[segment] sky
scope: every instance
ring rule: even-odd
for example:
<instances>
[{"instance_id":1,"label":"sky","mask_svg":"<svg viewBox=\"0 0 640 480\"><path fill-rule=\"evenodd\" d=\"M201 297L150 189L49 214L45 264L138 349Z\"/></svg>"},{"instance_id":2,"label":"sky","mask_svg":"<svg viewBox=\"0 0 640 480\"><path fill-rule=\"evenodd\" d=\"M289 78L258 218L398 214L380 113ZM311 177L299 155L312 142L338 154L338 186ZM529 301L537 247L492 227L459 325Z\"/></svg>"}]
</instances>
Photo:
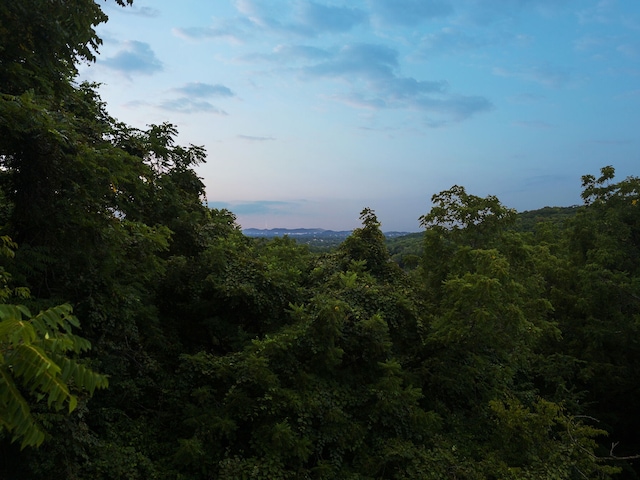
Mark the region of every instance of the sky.
<instances>
[{"instance_id":1,"label":"sky","mask_svg":"<svg viewBox=\"0 0 640 480\"><path fill-rule=\"evenodd\" d=\"M178 144L205 146L208 162L198 167L211 207L231 209L243 228L321 228L346 231L360 226L359 213L365 206L374 210L385 231L421 231L418 219L431 209L431 196L458 184L476 196L496 195L504 205L522 211L544 207L580 205L581 175L598 174L601 167L614 165L617 179L640 175L640 2L634 0L348 0L134 0L133 7L122 8L110 0L101 3L110 20L97 28L103 40L96 63L80 67L80 79L101 83L99 90L112 116L137 128L169 121L179 129Z\"/></svg>"}]
</instances>

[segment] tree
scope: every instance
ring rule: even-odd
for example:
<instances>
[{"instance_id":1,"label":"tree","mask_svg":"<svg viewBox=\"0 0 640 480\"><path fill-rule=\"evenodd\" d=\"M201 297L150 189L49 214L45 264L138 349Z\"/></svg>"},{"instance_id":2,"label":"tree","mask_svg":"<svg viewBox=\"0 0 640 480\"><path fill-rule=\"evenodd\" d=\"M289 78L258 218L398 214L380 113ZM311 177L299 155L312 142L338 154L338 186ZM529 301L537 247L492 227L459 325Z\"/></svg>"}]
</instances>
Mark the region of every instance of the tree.
<instances>
[{"instance_id":1,"label":"tree","mask_svg":"<svg viewBox=\"0 0 640 480\"><path fill-rule=\"evenodd\" d=\"M116 463L126 477L133 478L151 462L145 462L155 444L141 440L132 448L130 439L156 420L164 423L166 416L154 416L147 412L159 406L159 392L174 380L162 370L160 350L169 343L158 323L155 295L168 255L202 247L207 233L208 210L202 204L202 184L191 168L205 154L199 147L180 148L173 143L176 128L167 124L136 132L110 118L93 85L74 83L78 61L92 61L100 42L93 28L108 18L94 0L62 1L27 1L0 4L0 184L2 204L0 226L22 245L10 269L16 279L32 288L31 312L68 302L83 321L84 331L95 347L87 354L100 371L109 375L111 388L89 404L81 401L75 415L46 417L57 442L47 442L39 450L21 454L20 468L29 470L24 476L50 475L70 478L84 470L94 479L114 472ZM123 6L131 1L117 0Z\"/></svg>"},{"instance_id":2,"label":"tree","mask_svg":"<svg viewBox=\"0 0 640 480\"><path fill-rule=\"evenodd\" d=\"M70 80L77 75L77 62L82 61L93 61L98 47L102 42L93 29L108 18L97 3L92 0L77 0L73 2L62 0L53 0L44 3L38 0L24 0L19 2L3 2L0 6L0 94L18 96L29 90L33 90L38 95L60 94L60 92L71 88ZM120 5L132 4L133 0L115 0Z\"/></svg>"},{"instance_id":3,"label":"tree","mask_svg":"<svg viewBox=\"0 0 640 480\"><path fill-rule=\"evenodd\" d=\"M600 464L593 452L596 447L595 438L605 432L575 421L573 412L564 410L561 403L564 398L545 399L535 383L541 345L559 340L561 332L551 318L553 307L546 297L548 288L539 265L549 259L547 247L529 245L525 237L513 230L515 212L505 207L493 196L483 198L467 194L463 187L455 186L434 196L432 211L420 218L425 230L422 266L422 290L427 306L421 329L423 348L418 354L425 398L422 407L432 409L443 418L444 444L463 452L460 456L440 453L458 478L573 478L577 474L592 478L601 475L605 478L616 470ZM470 470L469 459L475 459L476 465Z\"/></svg>"},{"instance_id":4,"label":"tree","mask_svg":"<svg viewBox=\"0 0 640 480\"><path fill-rule=\"evenodd\" d=\"M619 442L613 456L636 456L640 450L636 406L640 399L640 391L634 375L640 367L640 349L638 343L640 312L640 180L637 176L615 181L615 168L608 166L601 169L599 176L584 175L582 181L584 204L569 222L557 249L559 259L555 268L549 270L548 279L550 294L555 310L553 317L563 333L561 342L548 345L552 353L563 362L567 387L574 391L584 414L598 419L600 426L610 432L612 442ZM603 447L603 455L609 452L609 447Z\"/></svg>"},{"instance_id":5,"label":"tree","mask_svg":"<svg viewBox=\"0 0 640 480\"><path fill-rule=\"evenodd\" d=\"M406 357L405 345L394 340L415 335L415 310L401 292L393 292L392 287L368 272L365 261L350 260L343 268L343 252L318 260L309 280L314 286L309 291L313 296L301 304L290 304L288 308L289 321L275 331L248 342L243 349L219 357L206 351L183 356L182 372L192 383L185 425L192 433L181 440L174 460L195 478L236 478L245 474L261 478L405 478L412 469L424 471L422 460L431 444L429 437L438 427L440 418L418 407L422 392L413 385L402 364Z\"/></svg>"},{"instance_id":6,"label":"tree","mask_svg":"<svg viewBox=\"0 0 640 480\"><path fill-rule=\"evenodd\" d=\"M375 275L392 275L398 273L397 266L391 262L388 250L385 241L384 235L380 229L381 224L378 220L373 210L369 208L364 208L359 215L362 222L362 227L355 229L352 233L343 243L340 247L340 251L344 252L349 258L358 261L365 261L369 270Z\"/></svg>"},{"instance_id":7,"label":"tree","mask_svg":"<svg viewBox=\"0 0 640 480\"><path fill-rule=\"evenodd\" d=\"M475 405L484 405L497 394L509 389L518 370L525 366L536 342L544 335L554 336L559 333L547 319L552 307L544 297L544 281L536 271L536 250L527 246L519 234L509 230L515 220L515 212L503 206L496 197L482 198L467 194L463 187L455 186L434 196L432 200L435 205L429 213L421 217L421 225L426 227L422 267L425 297L432 307L426 341L434 348L442 349L444 358L437 358L437 372L443 366L447 370L441 373L442 385L449 384L451 389L447 395Z\"/></svg>"}]
</instances>

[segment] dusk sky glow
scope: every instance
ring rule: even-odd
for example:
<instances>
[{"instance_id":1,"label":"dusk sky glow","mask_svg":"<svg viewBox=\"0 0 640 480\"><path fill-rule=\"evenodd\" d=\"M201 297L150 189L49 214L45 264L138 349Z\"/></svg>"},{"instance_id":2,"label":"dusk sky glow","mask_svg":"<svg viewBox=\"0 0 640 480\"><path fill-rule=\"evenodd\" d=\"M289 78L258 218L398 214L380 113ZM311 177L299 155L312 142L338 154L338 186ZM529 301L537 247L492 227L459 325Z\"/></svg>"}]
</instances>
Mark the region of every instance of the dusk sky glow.
<instances>
[{"instance_id":1,"label":"dusk sky glow","mask_svg":"<svg viewBox=\"0 0 640 480\"><path fill-rule=\"evenodd\" d=\"M244 228L302 227L348 230L359 226L358 214L365 206L374 209L384 230L419 231L418 217L429 210L431 196L458 183L477 196L497 195L504 205L521 210L580 204L580 176L598 173L601 166L614 165L618 179L640 173L640 3L636 0L268 0L171 0L134 0L134 7L122 8L112 0L100 2L111 19L97 29L104 42L96 63L80 67L80 79L103 83L99 90L112 116L137 128L168 121L178 126L178 143L205 146L208 162L196 168L206 185L211 206L230 209Z\"/></svg>"}]
</instances>

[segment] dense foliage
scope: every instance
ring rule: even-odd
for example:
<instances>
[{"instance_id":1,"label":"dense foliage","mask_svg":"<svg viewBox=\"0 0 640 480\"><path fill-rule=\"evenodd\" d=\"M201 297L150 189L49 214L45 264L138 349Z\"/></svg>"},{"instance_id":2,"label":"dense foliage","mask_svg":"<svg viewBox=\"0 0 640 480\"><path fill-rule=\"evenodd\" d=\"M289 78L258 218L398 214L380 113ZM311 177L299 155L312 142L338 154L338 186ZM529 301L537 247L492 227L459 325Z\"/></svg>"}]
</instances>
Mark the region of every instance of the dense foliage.
<instances>
[{"instance_id":1,"label":"dense foliage","mask_svg":"<svg viewBox=\"0 0 640 480\"><path fill-rule=\"evenodd\" d=\"M138 130L111 119L94 86L74 83L77 62L92 59L100 42L93 27L107 19L95 1L28 1L0 4L0 254L0 443L1 478L138 479L299 479L529 479L638 478L640 386L635 376L640 366L640 181L635 176L616 182L612 166L582 178L584 206L540 212L523 220L494 197L476 197L458 185L432 196L433 207L421 217L420 248L412 237L387 244L374 211L364 208L361 227L330 252L314 252L290 239L252 239L243 235L231 212L206 208L203 184L193 168L206 159L202 147L176 145L177 128L167 123Z\"/></svg>"}]
</instances>

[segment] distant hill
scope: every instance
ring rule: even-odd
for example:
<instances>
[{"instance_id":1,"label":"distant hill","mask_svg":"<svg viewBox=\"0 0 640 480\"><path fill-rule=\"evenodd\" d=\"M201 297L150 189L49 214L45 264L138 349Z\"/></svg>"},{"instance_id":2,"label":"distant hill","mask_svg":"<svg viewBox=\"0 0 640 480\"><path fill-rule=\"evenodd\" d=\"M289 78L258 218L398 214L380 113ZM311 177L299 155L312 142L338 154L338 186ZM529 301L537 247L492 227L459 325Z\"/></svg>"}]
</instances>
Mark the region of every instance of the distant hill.
<instances>
[{"instance_id":1,"label":"distant hill","mask_svg":"<svg viewBox=\"0 0 640 480\"><path fill-rule=\"evenodd\" d=\"M345 238L351 234L351 231L337 231L314 228L309 229L305 228L289 229L284 228L262 229L248 228L250 229L243 229L244 235L251 237L265 237L269 238L274 237L281 237L285 235L298 238L298 237L317 238Z\"/></svg>"},{"instance_id":2,"label":"distant hill","mask_svg":"<svg viewBox=\"0 0 640 480\"><path fill-rule=\"evenodd\" d=\"M309 228L288 229L284 228L262 229L248 228L250 229L242 229L244 235L251 237L280 237L285 235L298 238L300 237L315 238L347 238L352 232L352 230L346 231L336 231L317 228ZM385 237L397 237L406 235L410 232L402 232L392 231L390 232L384 232Z\"/></svg>"},{"instance_id":3,"label":"distant hill","mask_svg":"<svg viewBox=\"0 0 640 480\"><path fill-rule=\"evenodd\" d=\"M304 228L290 229L284 228L262 229L249 228L242 230L245 236L257 238L271 238L288 236L299 243L308 245L313 252L329 251L341 244L343 240L351 234L352 230L335 231L318 228ZM422 255L423 237L423 232L403 232L392 231L384 233L391 258L403 267L412 268L417 264L417 259ZM578 212L579 206L569 207L546 207L535 210L518 212L515 229L521 232L533 232L539 222L548 222L559 226Z\"/></svg>"},{"instance_id":4,"label":"distant hill","mask_svg":"<svg viewBox=\"0 0 640 480\"><path fill-rule=\"evenodd\" d=\"M308 228L288 229L284 228L262 229L249 228L241 230L245 236L256 238L273 238L286 236L293 239L298 243L308 245L312 251L320 252L324 251L328 251L340 245L353 231L336 231L317 228ZM409 232L402 232L392 231L390 232L384 232L385 238L397 238L409 235Z\"/></svg>"},{"instance_id":5,"label":"distant hill","mask_svg":"<svg viewBox=\"0 0 640 480\"><path fill-rule=\"evenodd\" d=\"M535 230L537 224L543 222L551 223L557 226L561 226L566 221L574 216L578 212L581 207L579 206L561 207L549 207L548 206L540 209L521 212L517 214L516 228L518 231L525 232L531 232Z\"/></svg>"}]
</instances>

